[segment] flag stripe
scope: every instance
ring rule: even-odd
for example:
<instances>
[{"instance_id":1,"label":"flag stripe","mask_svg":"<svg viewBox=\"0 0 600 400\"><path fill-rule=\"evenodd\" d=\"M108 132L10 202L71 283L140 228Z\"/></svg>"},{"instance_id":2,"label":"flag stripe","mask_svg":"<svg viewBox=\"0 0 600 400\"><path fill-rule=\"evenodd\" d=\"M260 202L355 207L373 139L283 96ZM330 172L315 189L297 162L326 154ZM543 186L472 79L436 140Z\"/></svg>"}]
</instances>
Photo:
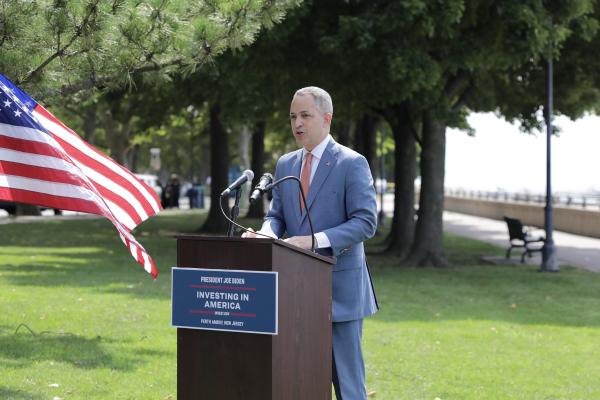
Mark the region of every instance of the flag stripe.
<instances>
[{"instance_id":1,"label":"flag stripe","mask_svg":"<svg viewBox=\"0 0 600 400\"><path fill-rule=\"evenodd\" d=\"M0 74L0 199L102 215L111 221L128 250L140 265L156 279L158 273L150 256L136 240L130 231L150 216L161 210L160 201L153 189L139 180L129 171L116 163L111 159L85 142L74 132Z\"/></svg>"},{"instance_id":2,"label":"flag stripe","mask_svg":"<svg viewBox=\"0 0 600 400\"><path fill-rule=\"evenodd\" d=\"M66 161L52 156L40 155L33 153L16 151L16 150L0 148L0 161L5 161L18 163L64 171L74 171L75 168L73 164ZM78 175L81 173L74 173Z\"/></svg>"},{"instance_id":3,"label":"flag stripe","mask_svg":"<svg viewBox=\"0 0 600 400\"><path fill-rule=\"evenodd\" d=\"M151 266L152 264L150 259L147 253L144 251L143 253L142 251L143 265L144 269L148 272L151 273Z\"/></svg>"},{"instance_id":4,"label":"flag stripe","mask_svg":"<svg viewBox=\"0 0 600 400\"><path fill-rule=\"evenodd\" d=\"M51 208L70 210L103 215L96 203L92 201L82 199L67 197L63 197L14 188L10 188L0 185L0 198L10 201L35 205L39 205Z\"/></svg>"},{"instance_id":5,"label":"flag stripe","mask_svg":"<svg viewBox=\"0 0 600 400\"><path fill-rule=\"evenodd\" d=\"M82 176L81 171L71 164L63 160L53 157L43 156L3 149L0 148L0 160L6 167L6 173L16 176L18 175L31 178L44 179L51 182L72 184L78 187L83 187L87 186L86 180ZM106 189L99 185L94 185L100 195L107 200L106 205L124 224L128 229L132 229L143 221L131 203L125 201L113 191ZM25 189L35 191L46 192L48 195L47 189L39 189L33 186L30 186ZM58 195L63 196L70 194L60 191L61 186L57 186ZM102 201L95 193L94 195L98 201ZM15 162L12 160L19 160L22 162ZM147 219L147 214L143 214Z\"/></svg>"},{"instance_id":6,"label":"flag stripe","mask_svg":"<svg viewBox=\"0 0 600 400\"><path fill-rule=\"evenodd\" d=\"M39 105L34 111L34 115L39 119L41 124L56 138L59 138L68 143L74 148L91 159L96 161L109 170L122 177L135 187L139 192L148 202L152 207L155 212L160 210L159 200L153 190L134 177L122 167L83 141L80 137L65 126ZM87 160L81 159L79 161L85 164Z\"/></svg>"},{"instance_id":7,"label":"flag stripe","mask_svg":"<svg viewBox=\"0 0 600 400\"><path fill-rule=\"evenodd\" d=\"M98 201L97 195L88 189L78 185L68 184L35 179L12 175L0 175L0 186L26 190L48 195L53 195L63 197L69 197L91 201Z\"/></svg>"},{"instance_id":8,"label":"flag stripe","mask_svg":"<svg viewBox=\"0 0 600 400\"><path fill-rule=\"evenodd\" d=\"M0 130L0 147L14 150L24 152L34 153L39 155L54 156L52 157L62 158L59 150L47 143L38 141L34 141L30 139L23 139L15 137L11 135L5 135L1 127ZM18 130L21 127L17 127Z\"/></svg>"},{"instance_id":9,"label":"flag stripe","mask_svg":"<svg viewBox=\"0 0 600 400\"><path fill-rule=\"evenodd\" d=\"M83 181L79 176L67 171L53 169L20 163L3 160L0 164L0 173L8 175L15 175L34 179L38 179L60 183L77 184L81 185Z\"/></svg>"},{"instance_id":10,"label":"flag stripe","mask_svg":"<svg viewBox=\"0 0 600 400\"><path fill-rule=\"evenodd\" d=\"M114 184L110 179L83 165L76 162L86 176L91 179L96 187L102 195L109 195L110 193L111 198L120 203L128 203L132 218L136 219L140 223L148 218L148 214L136 197L124 188L119 185Z\"/></svg>"},{"instance_id":11,"label":"flag stripe","mask_svg":"<svg viewBox=\"0 0 600 400\"><path fill-rule=\"evenodd\" d=\"M69 162L64 160L56 148L49 143L35 142L0 135L0 148L4 146L4 149L0 149L0 160L10 162L19 162L30 165L47 167L59 170L68 170L73 171L73 175L78 175L83 176L84 174L94 182L96 187L103 196L107 196L116 204L121 204L121 208L125 210L130 215L129 220L136 221L134 226L148 218L148 212L153 212L148 204L146 211L136 198L120 186L113 183L107 178L93 170L82 165L78 165L83 172L83 174ZM59 182L66 182L56 177L58 175L49 173L49 176L54 176L53 180ZM16 133L20 130L27 131L26 128L16 127ZM125 202L115 196L120 195L125 200ZM44 173L45 168L41 168L37 171ZM33 136L34 132L21 132L26 134L29 133ZM78 182L80 184L85 181L79 178ZM35 177L35 175L24 175L26 176ZM120 182L127 182L121 179Z\"/></svg>"},{"instance_id":12,"label":"flag stripe","mask_svg":"<svg viewBox=\"0 0 600 400\"><path fill-rule=\"evenodd\" d=\"M18 126L2 123L0 123L0 134L10 137L29 140L44 143L48 143L50 136L48 133L35 129L27 127L22 126Z\"/></svg>"},{"instance_id":13,"label":"flag stripe","mask_svg":"<svg viewBox=\"0 0 600 400\"><path fill-rule=\"evenodd\" d=\"M120 201L121 199L108 191L106 196L103 196L107 206L112 214L129 230L134 229L138 224L142 222L141 220L135 220L132 213L128 212L131 208L131 207L128 203ZM116 202L110 199L112 198L116 198Z\"/></svg>"},{"instance_id":14,"label":"flag stripe","mask_svg":"<svg viewBox=\"0 0 600 400\"><path fill-rule=\"evenodd\" d=\"M128 231L121 227L117 222L113 220L113 223L117 229L119 233L121 239L128 249L131 249L131 246L135 246L140 249L141 257L137 257L137 252L134 257L146 271L150 273L153 278L157 277L158 273L152 260L148 254L143 248Z\"/></svg>"},{"instance_id":15,"label":"flag stripe","mask_svg":"<svg viewBox=\"0 0 600 400\"><path fill-rule=\"evenodd\" d=\"M129 213L121 207L128 208L127 203L123 203L119 205L106 198L102 202L95 192L77 184L67 183L60 183L55 180L34 179L16 175L0 175L0 187L8 187L27 191L30 195L27 200L22 202L42 205L54 208L61 208L75 211L90 212L118 219L129 231L139 224L131 218ZM95 202L98 206L91 211L87 205L84 210L76 208L79 202L74 202L67 206L56 206L66 198L83 200ZM29 199L36 194L43 196L45 203L36 203ZM46 174L56 173L65 175L60 171L47 170ZM17 201L21 201L10 198L7 200Z\"/></svg>"},{"instance_id":16,"label":"flag stripe","mask_svg":"<svg viewBox=\"0 0 600 400\"><path fill-rule=\"evenodd\" d=\"M137 215L140 222L148 218L148 216L153 214L154 212L151 206L143 196L134 196L137 190L131 186L127 180L111 171L107 170L99 163L94 160L89 159L75 148L60 138L56 138L57 142L67 151L72 155L78 167L80 167L84 174L96 184L101 186L121 196L126 201L130 202L134 208Z\"/></svg>"}]
</instances>

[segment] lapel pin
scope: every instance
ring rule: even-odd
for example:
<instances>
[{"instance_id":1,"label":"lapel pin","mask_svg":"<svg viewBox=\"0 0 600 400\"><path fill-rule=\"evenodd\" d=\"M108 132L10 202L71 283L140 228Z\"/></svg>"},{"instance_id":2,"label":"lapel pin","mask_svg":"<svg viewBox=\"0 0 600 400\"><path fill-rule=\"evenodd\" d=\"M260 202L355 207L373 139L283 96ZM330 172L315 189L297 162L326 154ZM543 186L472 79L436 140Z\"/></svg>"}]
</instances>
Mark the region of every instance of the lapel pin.
<instances>
[{"instance_id":1,"label":"lapel pin","mask_svg":"<svg viewBox=\"0 0 600 400\"><path fill-rule=\"evenodd\" d=\"M330 162L328 160L326 163L326 166L330 166Z\"/></svg>"}]
</instances>

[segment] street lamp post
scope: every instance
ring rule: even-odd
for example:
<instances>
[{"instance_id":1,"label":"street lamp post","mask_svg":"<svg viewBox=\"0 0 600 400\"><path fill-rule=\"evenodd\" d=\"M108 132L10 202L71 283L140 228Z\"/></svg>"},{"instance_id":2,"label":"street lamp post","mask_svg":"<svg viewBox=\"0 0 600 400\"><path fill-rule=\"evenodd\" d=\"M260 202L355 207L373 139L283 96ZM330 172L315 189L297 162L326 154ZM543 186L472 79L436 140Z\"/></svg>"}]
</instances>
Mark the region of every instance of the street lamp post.
<instances>
[{"instance_id":1,"label":"street lamp post","mask_svg":"<svg viewBox=\"0 0 600 400\"><path fill-rule=\"evenodd\" d=\"M553 240L553 204L551 184L551 143L553 128L552 124L553 106L553 58L551 52L548 62L548 100L546 118L547 135L546 158L546 193L545 216L545 233L546 237L542 252L542 259L541 272L558 272L559 270L556 262L554 241Z\"/></svg>"},{"instance_id":2,"label":"street lamp post","mask_svg":"<svg viewBox=\"0 0 600 400\"><path fill-rule=\"evenodd\" d=\"M378 225L383 227L385 218L384 207L384 194L386 189L384 184L385 176L385 170L384 147L384 129L381 125L380 134L380 159L379 157L380 165L380 183L379 187L380 193L380 210L378 216Z\"/></svg>"},{"instance_id":3,"label":"street lamp post","mask_svg":"<svg viewBox=\"0 0 600 400\"><path fill-rule=\"evenodd\" d=\"M189 105L187 108L189 118L190 138L189 148L190 152L190 165L189 178L192 183L194 183L195 173L194 144L195 134L194 130L195 128L195 120L199 113L197 109L192 105Z\"/></svg>"}]
</instances>

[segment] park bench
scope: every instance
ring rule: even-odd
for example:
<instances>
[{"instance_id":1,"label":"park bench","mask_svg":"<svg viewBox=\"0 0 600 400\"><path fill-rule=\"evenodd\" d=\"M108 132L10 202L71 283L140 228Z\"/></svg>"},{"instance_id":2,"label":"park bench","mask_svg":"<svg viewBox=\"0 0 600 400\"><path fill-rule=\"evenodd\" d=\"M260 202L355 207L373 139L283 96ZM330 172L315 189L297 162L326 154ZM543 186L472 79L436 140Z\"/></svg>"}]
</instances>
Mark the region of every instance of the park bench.
<instances>
[{"instance_id":1,"label":"park bench","mask_svg":"<svg viewBox=\"0 0 600 400\"><path fill-rule=\"evenodd\" d=\"M513 248L524 248L524 252L521 256L521 263L524 263L525 256L531 257L533 252L541 252L543 248L543 243L545 242L545 238L540 236L532 236L529 230L525 228L520 220L515 218L510 218L505 216L504 219L507 224L509 235L509 239L510 247L507 249L506 258L510 258L510 255ZM533 243L542 243L541 247Z\"/></svg>"}]
</instances>

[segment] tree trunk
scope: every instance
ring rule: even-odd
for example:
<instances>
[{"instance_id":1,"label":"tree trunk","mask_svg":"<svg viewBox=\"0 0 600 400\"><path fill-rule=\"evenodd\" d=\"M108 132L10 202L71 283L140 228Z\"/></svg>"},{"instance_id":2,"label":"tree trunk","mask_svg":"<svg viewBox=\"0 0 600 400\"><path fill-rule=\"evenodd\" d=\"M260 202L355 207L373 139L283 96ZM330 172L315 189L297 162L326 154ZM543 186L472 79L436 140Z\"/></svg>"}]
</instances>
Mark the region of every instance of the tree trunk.
<instances>
[{"instance_id":1,"label":"tree trunk","mask_svg":"<svg viewBox=\"0 0 600 400\"><path fill-rule=\"evenodd\" d=\"M204 232L227 233L228 223L220 211L220 194L228 185L228 171L229 167L228 144L227 132L223 128L220 119L221 108L219 103L210 105L210 118L209 125L210 129L211 167L211 203L209 213L206 221L200 230ZM223 209L229 216L229 210L228 199L223 199Z\"/></svg>"},{"instance_id":2,"label":"tree trunk","mask_svg":"<svg viewBox=\"0 0 600 400\"><path fill-rule=\"evenodd\" d=\"M409 265L420 266L434 266L443 267L448 265L444 252L443 243L443 224L444 190L446 125L428 112L423 117L423 139L421 157L421 188L419 202L418 220L416 225L415 238L410 254L404 262Z\"/></svg>"},{"instance_id":3,"label":"tree trunk","mask_svg":"<svg viewBox=\"0 0 600 400\"><path fill-rule=\"evenodd\" d=\"M386 111L385 116L391 127L395 142L395 154L394 179L395 183L394 212L390 231L386 240L388 245L386 252L402 257L407 254L414 240L415 224L415 195L414 182L416 174L416 142L414 130L407 105L404 104L392 107Z\"/></svg>"},{"instance_id":4,"label":"tree trunk","mask_svg":"<svg viewBox=\"0 0 600 400\"><path fill-rule=\"evenodd\" d=\"M241 129L239 135L239 142L238 149L240 164L244 169L248 169L251 163L250 158L250 144L252 133L249 128L247 124L244 124Z\"/></svg>"},{"instance_id":5,"label":"tree trunk","mask_svg":"<svg viewBox=\"0 0 600 400\"><path fill-rule=\"evenodd\" d=\"M83 125L84 137L87 142L92 145L94 144L95 133L96 129L96 121L97 105L98 104L94 103L85 109Z\"/></svg>"},{"instance_id":6,"label":"tree trunk","mask_svg":"<svg viewBox=\"0 0 600 400\"><path fill-rule=\"evenodd\" d=\"M105 130L107 143L109 147L111 158L121 165L124 165L126 160L126 153L129 143L128 126L124 126L119 129L119 124L113 117L112 112L106 111L104 115L103 123Z\"/></svg>"},{"instance_id":7,"label":"tree trunk","mask_svg":"<svg viewBox=\"0 0 600 400\"><path fill-rule=\"evenodd\" d=\"M354 128L354 122L350 122L342 121L338 123L336 132L336 141L341 144L345 146L349 146L353 132Z\"/></svg>"},{"instance_id":8,"label":"tree trunk","mask_svg":"<svg viewBox=\"0 0 600 400\"><path fill-rule=\"evenodd\" d=\"M358 128L355 134L356 151L362 154L367 160L372 172L376 170L376 131L378 119L374 116L369 114L364 114L360 121Z\"/></svg>"},{"instance_id":9,"label":"tree trunk","mask_svg":"<svg viewBox=\"0 0 600 400\"><path fill-rule=\"evenodd\" d=\"M129 148L126 153L127 155L126 159L128 160L127 162L127 166L129 170L135 173L138 172L138 166L139 154L140 146L139 144L135 144Z\"/></svg>"},{"instance_id":10,"label":"tree trunk","mask_svg":"<svg viewBox=\"0 0 600 400\"><path fill-rule=\"evenodd\" d=\"M252 155L251 168L255 173L252 185L253 189L259 181L264 171L264 145L265 129L266 125L265 121L259 121L255 124L252 139ZM247 215L248 218L257 218L262 219L264 216L264 201L259 201L252 204L250 204Z\"/></svg>"}]
</instances>

